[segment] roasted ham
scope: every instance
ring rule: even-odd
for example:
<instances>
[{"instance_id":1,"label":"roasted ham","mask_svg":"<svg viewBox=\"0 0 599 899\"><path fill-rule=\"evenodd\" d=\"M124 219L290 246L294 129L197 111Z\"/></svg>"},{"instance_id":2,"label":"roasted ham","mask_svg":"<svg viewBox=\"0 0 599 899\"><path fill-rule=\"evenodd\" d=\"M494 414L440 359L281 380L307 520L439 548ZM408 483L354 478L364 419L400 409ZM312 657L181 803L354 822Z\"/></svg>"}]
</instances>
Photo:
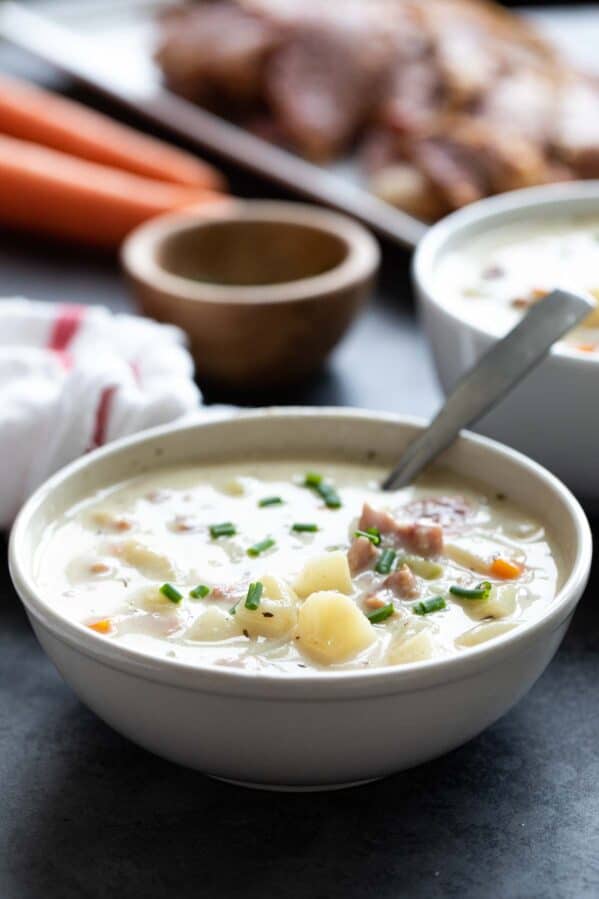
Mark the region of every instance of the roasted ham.
<instances>
[{"instance_id":1,"label":"roasted ham","mask_svg":"<svg viewBox=\"0 0 599 899\"><path fill-rule=\"evenodd\" d=\"M340 0L324 5L321 0L200 0L195 4L175 8L164 17L157 59L168 85L175 91L315 160L328 160L358 148L373 189L382 198L427 221L480 198L516 188L580 177L599 177L599 82L571 68L522 18L494 4L475 0Z\"/></svg>"}]
</instances>

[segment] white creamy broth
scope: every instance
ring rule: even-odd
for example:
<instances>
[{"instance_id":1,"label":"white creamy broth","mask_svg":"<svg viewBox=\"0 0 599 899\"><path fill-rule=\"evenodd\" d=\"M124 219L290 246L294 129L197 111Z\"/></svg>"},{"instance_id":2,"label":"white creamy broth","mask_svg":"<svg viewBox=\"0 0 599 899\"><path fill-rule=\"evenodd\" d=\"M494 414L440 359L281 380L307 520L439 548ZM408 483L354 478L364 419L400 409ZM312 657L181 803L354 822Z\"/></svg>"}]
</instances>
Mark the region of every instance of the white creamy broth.
<instances>
[{"instance_id":1,"label":"white creamy broth","mask_svg":"<svg viewBox=\"0 0 599 899\"><path fill-rule=\"evenodd\" d=\"M374 667L453 655L498 635L539 614L555 595L559 576L556 558L544 528L505 498L439 470L410 488L386 494L377 487L385 471L376 467L315 460L212 465L162 470L104 490L71 507L47 532L37 552L36 577L41 590L64 616L96 631L102 637L153 655L189 662L285 673ZM483 582L477 598L457 596L451 589L476 589ZM317 473L322 479L319 487L305 486L306 473ZM355 536L360 527L369 536Z\"/></svg>"},{"instance_id":2,"label":"white creamy broth","mask_svg":"<svg viewBox=\"0 0 599 899\"><path fill-rule=\"evenodd\" d=\"M599 301L599 217L584 216L544 222L536 220L516 225L506 225L480 235L442 258L437 269L437 282L449 305L474 324L490 323L495 333L503 334L513 327L532 304L541 300L543 295L557 287L586 292ZM564 339L567 344L581 352L599 353L599 309Z\"/></svg>"}]
</instances>

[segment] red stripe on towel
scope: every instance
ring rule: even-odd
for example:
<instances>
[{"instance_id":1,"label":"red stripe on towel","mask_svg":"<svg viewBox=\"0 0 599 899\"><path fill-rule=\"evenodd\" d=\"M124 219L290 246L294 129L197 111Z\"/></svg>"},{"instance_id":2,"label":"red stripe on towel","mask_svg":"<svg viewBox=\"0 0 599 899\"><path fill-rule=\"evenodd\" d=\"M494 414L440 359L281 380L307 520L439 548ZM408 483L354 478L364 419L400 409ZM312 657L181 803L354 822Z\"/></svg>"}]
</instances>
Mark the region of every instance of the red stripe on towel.
<instances>
[{"instance_id":1,"label":"red stripe on towel","mask_svg":"<svg viewBox=\"0 0 599 899\"><path fill-rule=\"evenodd\" d=\"M66 351L62 350L51 350L55 357L65 370L69 370L73 365L73 359L71 354Z\"/></svg>"},{"instance_id":2,"label":"red stripe on towel","mask_svg":"<svg viewBox=\"0 0 599 899\"><path fill-rule=\"evenodd\" d=\"M104 388L101 393L96 411L95 423L90 450L102 446L106 441L108 422L113 397L117 389L115 385Z\"/></svg>"},{"instance_id":3,"label":"red stripe on towel","mask_svg":"<svg viewBox=\"0 0 599 899\"><path fill-rule=\"evenodd\" d=\"M58 352L65 352L79 330L85 314L85 307L81 305L63 305L59 307L57 316L54 322L48 341L48 349Z\"/></svg>"}]
</instances>

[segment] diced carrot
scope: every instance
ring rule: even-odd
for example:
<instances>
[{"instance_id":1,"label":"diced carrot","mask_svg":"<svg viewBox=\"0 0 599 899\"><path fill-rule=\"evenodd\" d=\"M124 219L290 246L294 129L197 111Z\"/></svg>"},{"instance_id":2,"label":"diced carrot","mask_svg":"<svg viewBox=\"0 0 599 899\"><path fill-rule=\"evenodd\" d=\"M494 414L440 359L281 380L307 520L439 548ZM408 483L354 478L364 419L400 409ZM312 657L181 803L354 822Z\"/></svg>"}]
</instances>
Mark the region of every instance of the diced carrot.
<instances>
[{"instance_id":1,"label":"diced carrot","mask_svg":"<svg viewBox=\"0 0 599 899\"><path fill-rule=\"evenodd\" d=\"M367 597L364 604L365 604L367 608L374 610L384 607L386 605L385 600L375 595Z\"/></svg>"},{"instance_id":2,"label":"diced carrot","mask_svg":"<svg viewBox=\"0 0 599 899\"><path fill-rule=\"evenodd\" d=\"M514 579L519 577L522 572L522 567L518 564L501 557L494 559L490 567L490 574L498 578L505 579Z\"/></svg>"},{"instance_id":3,"label":"diced carrot","mask_svg":"<svg viewBox=\"0 0 599 899\"><path fill-rule=\"evenodd\" d=\"M575 344L575 348L582 352L590 353L595 352L599 350L599 345L590 343L581 343L579 344Z\"/></svg>"},{"instance_id":4,"label":"diced carrot","mask_svg":"<svg viewBox=\"0 0 599 899\"><path fill-rule=\"evenodd\" d=\"M101 634L106 634L110 633L112 629L112 625L110 619L101 619L88 625L89 628Z\"/></svg>"},{"instance_id":5,"label":"diced carrot","mask_svg":"<svg viewBox=\"0 0 599 899\"><path fill-rule=\"evenodd\" d=\"M209 210L217 204L232 203L231 199L203 189L156 181L87 161L44 147L0 135L0 224L39 232L104 247L116 247L131 230L146 220L162 213L189 207Z\"/></svg>"},{"instance_id":6,"label":"diced carrot","mask_svg":"<svg viewBox=\"0 0 599 899\"><path fill-rule=\"evenodd\" d=\"M136 131L78 103L24 82L3 75L0 79L0 133L46 146L83 159L114 167L156 180L219 191L225 187L224 180L214 168L190 154L159 140Z\"/></svg>"}]
</instances>

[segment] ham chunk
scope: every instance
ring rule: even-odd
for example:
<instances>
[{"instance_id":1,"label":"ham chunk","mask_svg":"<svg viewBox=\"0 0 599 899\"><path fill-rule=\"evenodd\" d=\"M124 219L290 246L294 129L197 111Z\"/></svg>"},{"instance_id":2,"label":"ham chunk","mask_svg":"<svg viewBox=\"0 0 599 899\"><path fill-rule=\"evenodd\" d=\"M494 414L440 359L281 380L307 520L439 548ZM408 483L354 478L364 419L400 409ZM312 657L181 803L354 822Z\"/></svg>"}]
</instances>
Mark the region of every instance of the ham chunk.
<instances>
[{"instance_id":1,"label":"ham chunk","mask_svg":"<svg viewBox=\"0 0 599 899\"><path fill-rule=\"evenodd\" d=\"M359 536L353 540L347 555L350 569L352 575L357 574L369 567L376 558L378 554L377 549L368 538Z\"/></svg>"},{"instance_id":2,"label":"ham chunk","mask_svg":"<svg viewBox=\"0 0 599 899\"><path fill-rule=\"evenodd\" d=\"M443 551L443 528L437 523L417 522L413 524L399 525L395 533L401 544L410 551L418 555L426 557L438 555Z\"/></svg>"},{"instance_id":3,"label":"ham chunk","mask_svg":"<svg viewBox=\"0 0 599 899\"><path fill-rule=\"evenodd\" d=\"M398 523L391 514L385 511L375 509L366 502L363 507L361 516L358 524L358 528L365 531L369 528L377 528L381 534L390 534L394 533L398 525Z\"/></svg>"},{"instance_id":4,"label":"ham chunk","mask_svg":"<svg viewBox=\"0 0 599 899\"><path fill-rule=\"evenodd\" d=\"M381 510L376 510L365 502L358 526L362 531L373 527L378 529L381 534L390 536L400 546L416 554L423 556L431 556L441 554L443 547L443 529L441 525L435 522L420 521L409 523L402 523L398 521L388 512Z\"/></svg>"},{"instance_id":5,"label":"ham chunk","mask_svg":"<svg viewBox=\"0 0 599 899\"><path fill-rule=\"evenodd\" d=\"M383 586L393 591L398 597L407 599L419 596L420 591L418 585L417 578L407 564L403 564L399 569L388 576L384 582Z\"/></svg>"}]
</instances>

